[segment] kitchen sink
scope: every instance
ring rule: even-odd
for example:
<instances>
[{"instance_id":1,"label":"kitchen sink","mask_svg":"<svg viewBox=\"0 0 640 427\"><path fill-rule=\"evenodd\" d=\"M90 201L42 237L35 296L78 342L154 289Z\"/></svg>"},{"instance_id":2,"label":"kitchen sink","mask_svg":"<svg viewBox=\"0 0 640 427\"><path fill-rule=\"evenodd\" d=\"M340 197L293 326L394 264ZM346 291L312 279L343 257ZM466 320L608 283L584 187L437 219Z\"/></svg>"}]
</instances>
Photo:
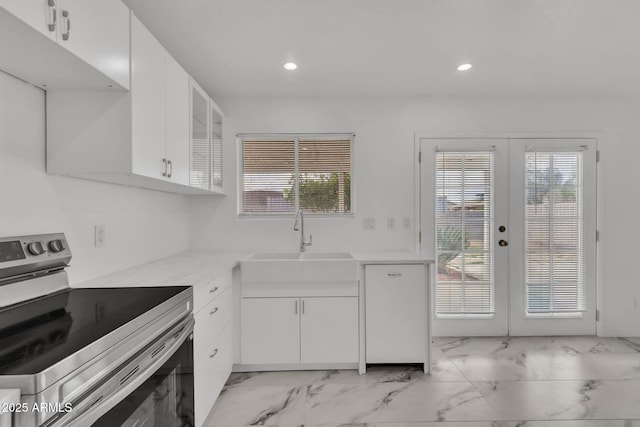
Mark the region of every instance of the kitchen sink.
<instances>
[{"instance_id":1,"label":"kitchen sink","mask_svg":"<svg viewBox=\"0 0 640 427\"><path fill-rule=\"evenodd\" d=\"M296 260L299 258L300 254L296 252L264 252L262 253L256 253L252 255L249 259L254 260Z\"/></svg>"},{"instance_id":2,"label":"kitchen sink","mask_svg":"<svg viewBox=\"0 0 640 427\"><path fill-rule=\"evenodd\" d=\"M243 282L275 283L332 282L355 281L358 276L358 262L347 252L305 252L301 253L283 252L264 252L254 254L247 260L242 262L241 271Z\"/></svg>"},{"instance_id":3,"label":"kitchen sink","mask_svg":"<svg viewBox=\"0 0 640 427\"><path fill-rule=\"evenodd\" d=\"M305 260L331 260L350 259L354 259L350 253L346 252L305 252L300 254L300 259Z\"/></svg>"}]
</instances>

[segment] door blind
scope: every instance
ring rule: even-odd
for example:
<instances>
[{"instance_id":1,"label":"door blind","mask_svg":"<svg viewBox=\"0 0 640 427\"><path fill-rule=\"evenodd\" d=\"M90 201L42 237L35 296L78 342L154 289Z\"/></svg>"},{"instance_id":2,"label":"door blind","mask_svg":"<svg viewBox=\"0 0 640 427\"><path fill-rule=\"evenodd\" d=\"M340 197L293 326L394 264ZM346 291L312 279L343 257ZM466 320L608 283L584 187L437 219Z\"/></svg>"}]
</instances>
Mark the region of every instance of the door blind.
<instances>
[{"instance_id":1,"label":"door blind","mask_svg":"<svg viewBox=\"0 0 640 427\"><path fill-rule=\"evenodd\" d=\"M494 154L490 152L437 152L436 157L436 258L437 264L436 293L436 314L443 316L489 315L494 313L494 295L495 291L493 245L494 215Z\"/></svg>"},{"instance_id":2,"label":"door blind","mask_svg":"<svg viewBox=\"0 0 640 427\"><path fill-rule=\"evenodd\" d=\"M526 313L531 316L579 313L585 310L585 254L583 224L583 203L582 152L563 153L555 152L526 152L525 243L525 261Z\"/></svg>"}]
</instances>

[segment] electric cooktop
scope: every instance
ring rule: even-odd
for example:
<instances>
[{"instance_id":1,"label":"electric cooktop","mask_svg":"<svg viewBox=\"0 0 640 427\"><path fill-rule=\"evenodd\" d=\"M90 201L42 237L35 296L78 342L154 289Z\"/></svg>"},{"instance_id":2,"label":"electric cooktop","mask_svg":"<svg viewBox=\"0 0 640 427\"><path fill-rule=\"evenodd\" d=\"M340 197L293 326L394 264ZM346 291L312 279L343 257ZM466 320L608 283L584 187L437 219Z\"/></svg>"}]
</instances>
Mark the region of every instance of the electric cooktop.
<instances>
[{"instance_id":1,"label":"electric cooktop","mask_svg":"<svg viewBox=\"0 0 640 427\"><path fill-rule=\"evenodd\" d=\"M73 354L183 291L189 287L173 287L115 288L70 288L51 294L22 302L0 309L0 375L26 375L38 373Z\"/></svg>"}]
</instances>

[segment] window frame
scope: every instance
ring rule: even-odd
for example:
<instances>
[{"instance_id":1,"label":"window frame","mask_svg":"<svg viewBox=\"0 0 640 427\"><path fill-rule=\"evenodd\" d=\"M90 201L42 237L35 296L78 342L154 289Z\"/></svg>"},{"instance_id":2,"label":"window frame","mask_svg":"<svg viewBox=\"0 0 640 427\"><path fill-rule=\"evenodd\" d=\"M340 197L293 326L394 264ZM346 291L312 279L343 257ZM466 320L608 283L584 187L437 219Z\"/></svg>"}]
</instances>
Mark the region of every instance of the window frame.
<instances>
[{"instance_id":1,"label":"window frame","mask_svg":"<svg viewBox=\"0 0 640 427\"><path fill-rule=\"evenodd\" d=\"M350 140L350 187L351 195L350 206L351 208L349 212L341 213L328 213L304 211L305 216L312 216L318 218L354 218L356 206L354 194L356 186L354 177L355 165L354 147L355 133L240 133L236 135L237 149L237 167L238 173L237 177L238 183L236 191L237 199L237 217L243 219L271 219L294 218L299 208L299 194L297 189L300 177L299 170L299 141L308 139L329 140L335 139ZM294 176L296 192L295 208L293 212L244 212L244 164L243 157L245 140L282 141L290 141L294 142L295 150L295 159Z\"/></svg>"}]
</instances>

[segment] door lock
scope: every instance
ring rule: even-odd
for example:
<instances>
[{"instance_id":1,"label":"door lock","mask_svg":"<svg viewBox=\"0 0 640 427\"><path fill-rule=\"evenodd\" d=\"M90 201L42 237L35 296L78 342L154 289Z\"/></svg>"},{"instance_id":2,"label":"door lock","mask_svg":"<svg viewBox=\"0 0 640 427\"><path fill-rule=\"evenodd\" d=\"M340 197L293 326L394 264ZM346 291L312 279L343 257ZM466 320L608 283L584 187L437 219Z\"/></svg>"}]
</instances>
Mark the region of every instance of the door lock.
<instances>
[{"instance_id":1,"label":"door lock","mask_svg":"<svg viewBox=\"0 0 640 427\"><path fill-rule=\"evenodd\" d=\"M501 240L498 242L499 246L503 247L508 246L508 242L505 240Z\"/></svg>"}]
</instances>

